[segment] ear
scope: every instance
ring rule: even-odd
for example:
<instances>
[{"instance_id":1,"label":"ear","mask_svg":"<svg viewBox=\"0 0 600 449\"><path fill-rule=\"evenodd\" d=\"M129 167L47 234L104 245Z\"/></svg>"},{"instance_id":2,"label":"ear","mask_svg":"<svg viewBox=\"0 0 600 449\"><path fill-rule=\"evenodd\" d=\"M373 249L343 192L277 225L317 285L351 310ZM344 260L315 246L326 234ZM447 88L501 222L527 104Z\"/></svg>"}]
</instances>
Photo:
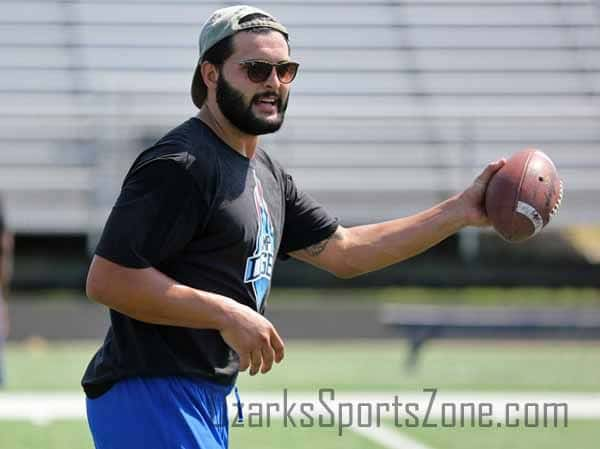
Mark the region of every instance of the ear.
<instances>
[{"instance_id":1,"label":"ear","mask_svg":"<svg viewBox=\"0 0 600 449\"><path fill-rule=\"evenodd\" d=\"M207 88L216 88L217 83L219 75L219 71L217 67L213 64L205 61L201 63L201 72L203 80Z\"/></svg>"}]
</instances>

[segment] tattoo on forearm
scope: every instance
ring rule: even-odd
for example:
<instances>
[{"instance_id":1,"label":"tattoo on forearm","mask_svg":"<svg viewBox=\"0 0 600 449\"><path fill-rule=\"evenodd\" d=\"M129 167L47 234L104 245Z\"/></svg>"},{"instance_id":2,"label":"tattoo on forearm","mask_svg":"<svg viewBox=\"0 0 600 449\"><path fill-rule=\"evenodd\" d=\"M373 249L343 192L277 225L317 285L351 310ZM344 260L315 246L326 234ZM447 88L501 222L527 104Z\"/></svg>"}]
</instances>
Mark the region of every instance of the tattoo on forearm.
<instances>
[{"instance_id":1,"label":"tattoo on forearm","mask_svg":"<svg viewBox=\"0 0 600 449\"><path fill-rule=\"evenodd\" d=\"M331 238L329 238L322 241L308 247L304 249L309 255L314 257L320 255L325 249L330 239Z\"/></svg>"},{"instance_id":2,"label":"tattoo on forearm","mask_svg":"<svg viewBox=\"0 0 600 449\"><path fill-rule=\"evenodd\" d=\"M330 240L341 240L341 235L338 229L333 235L326 239L305 248L305 252L307 252L309 256L315 257L319 255L324 251L328 244Z\"/></svg>"}]
</instances>

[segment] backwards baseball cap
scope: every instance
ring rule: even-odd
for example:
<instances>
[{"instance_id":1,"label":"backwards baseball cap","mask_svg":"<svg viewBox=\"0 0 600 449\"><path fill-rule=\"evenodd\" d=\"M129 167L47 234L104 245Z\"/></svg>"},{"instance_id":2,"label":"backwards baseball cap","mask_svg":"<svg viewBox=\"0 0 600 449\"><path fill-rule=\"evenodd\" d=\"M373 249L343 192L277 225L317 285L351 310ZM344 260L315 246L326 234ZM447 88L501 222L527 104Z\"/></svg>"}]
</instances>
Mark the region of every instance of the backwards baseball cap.
<instances>
[{"instance_id":1,"label":"backwards baseball cap","mask_svg":"<svg viewBox=\"0 0 600 449\"><path fill-rule=\"evenodd\" d=\"M282 25L270 14L257 8L245 5L238 5L220 9L214 12L204 24L201 31L199 39L199 60L193 78L191 90L191 94L194 104L199 108L201 108L206 98L207 92L207 88L202 78L201 71L201 64L205 55L208 50L221 41L235 34L240 31L256 28L266 27L280 32L284 34L287 39L288 35L287 29Z\"/></svg>"}]
</instances>

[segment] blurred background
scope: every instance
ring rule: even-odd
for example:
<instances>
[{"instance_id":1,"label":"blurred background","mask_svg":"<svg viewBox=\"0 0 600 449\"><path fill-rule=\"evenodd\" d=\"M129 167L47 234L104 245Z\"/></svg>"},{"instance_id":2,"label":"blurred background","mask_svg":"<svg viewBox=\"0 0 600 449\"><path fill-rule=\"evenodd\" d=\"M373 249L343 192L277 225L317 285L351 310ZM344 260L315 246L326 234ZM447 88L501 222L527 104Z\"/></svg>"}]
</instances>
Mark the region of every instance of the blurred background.
<instances>
[{"instance_id":1,"label":"blurred background","mask_svg":"<svg viewBox=\"0 0 600 449\"><path fill-rule=\"evenodd\" d=\"M313 392L320 386L338 387L348 391L418 391L431 386L454 391L576 393L600 403L600 1L490 0L490 1L458 0L391 1L340 0L271 0L251 4L271 12L290 29L292 57L301 63L283 130L263 139L263 146L293 174L297 183L329 208L347 226L411 215L463 190L486 163L528 147L542 148L555 162L565 183L566 192L559 216L535 239L519 245L507 244L491 231L465 230L415 259L351 281L342 281L295 261L278 263L268 315L288 340L288 362L265 378L239 380L246 391L277 391L284 387ZM6 228L14 234L14 274L7 299L11 331L4 351L5 393L0 393L0 448L91 448L84 421L69 414L33 419L27 409L39 409L46 393L81 396L78 381L87 362L107 331L107 310L88 301L83 293L88 262L126 171L137 154L196 111L189 95L200 27L214 9L235 4L231 2L165 0L0 1L0 186ZM235 430L241 434L232 447L247 440L251 446L410 447L411 443L439 449L472 447L593 447L600 437L600 414L589 413L570 428L552 431L500 431L492 437L479 429L451 434L420 430L396 446L357 433L338 438L322 429L285 432ZM22 395L35 391L40 402L24 403Z\"/></svg>"}]
</instances>

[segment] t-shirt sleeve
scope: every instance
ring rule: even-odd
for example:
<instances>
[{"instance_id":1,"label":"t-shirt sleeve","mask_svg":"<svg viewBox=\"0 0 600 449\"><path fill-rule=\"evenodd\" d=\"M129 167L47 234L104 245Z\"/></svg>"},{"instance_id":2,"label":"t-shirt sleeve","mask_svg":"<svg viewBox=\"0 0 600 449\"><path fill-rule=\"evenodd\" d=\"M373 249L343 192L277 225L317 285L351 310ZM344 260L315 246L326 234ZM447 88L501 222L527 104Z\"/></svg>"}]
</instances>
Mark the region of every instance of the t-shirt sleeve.
<instances>
[{"instance_id":1,"label":"t-shirt sleeve","mask_svg":"<svg viewBox=\"0 0 600 449\"><path fill-rule=\"evenodd\" d=\"M286 197L285 216L285 221L283 233L278 255L282 259L288 259L288 253L305 248L326 239L332 235L338 227L339 223L338 219L330 215L321 204L304 191L298 189L291 175L284 173Z\"/></svg>"},{"instance_id":2,"label":"t-shirt sleeve","mask_svg":"<svg viewBox=\"0 0 600 449\"><path fill-rule=\"evenodd\" d=\"M96 254L120 265L130 268L145 268L158 265L183 249L192 238L206 213L202 194L199 190L192 176L183 165L173 160L157 159L146 164L136 171L130 172L126 178L119 196L110 214L96 249Z\"/></svg>"}]
</instances>

